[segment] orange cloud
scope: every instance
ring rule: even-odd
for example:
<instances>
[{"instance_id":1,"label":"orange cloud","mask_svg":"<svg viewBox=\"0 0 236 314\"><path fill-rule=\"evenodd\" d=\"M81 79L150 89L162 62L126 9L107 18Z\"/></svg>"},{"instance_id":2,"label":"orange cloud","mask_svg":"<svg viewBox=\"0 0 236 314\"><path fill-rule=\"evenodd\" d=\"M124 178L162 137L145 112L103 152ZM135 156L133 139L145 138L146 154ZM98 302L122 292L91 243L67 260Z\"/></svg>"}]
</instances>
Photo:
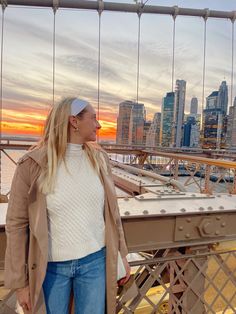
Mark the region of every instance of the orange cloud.
<instances>
[{"instance_id":1,"label":"orange cloud","mask_svg":"<svg viewBox=\"0 0 236 314\"><path fill-rule=\"evenodd\" d=\"M26 113L22 113L12 110L5 110L4 115L4 119L2 122L2 133L9 135L18 135L37 136L41 136L43 131L44 123L46 115L33 113L30 112ZM112 121L108 116L108 120L104 117L99 121L102 127L99 132L99 136L101 140L115 140L116 134L116 122Z\"/></svg>"}]
</instances>

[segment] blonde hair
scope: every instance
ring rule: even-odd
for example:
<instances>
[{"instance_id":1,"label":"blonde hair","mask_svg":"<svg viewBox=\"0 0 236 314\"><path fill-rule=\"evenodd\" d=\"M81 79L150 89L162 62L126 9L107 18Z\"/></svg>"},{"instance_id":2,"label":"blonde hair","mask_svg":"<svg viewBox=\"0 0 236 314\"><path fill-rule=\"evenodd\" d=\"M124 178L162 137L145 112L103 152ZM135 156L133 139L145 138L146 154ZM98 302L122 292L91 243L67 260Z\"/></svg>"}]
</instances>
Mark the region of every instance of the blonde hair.
<instances>
[{"instance_id":1,"label":"blonde hair","mask_svg":"<svg viewBox=\"0 0 236 314\"><path fill-rule=\"evenodd\" d=\"M38 181L40 191L45 194L53 192L55 183L56 175L59 163L62 161L65 162L65 155L67 147L67 143L69 138L69 118L71 110L71 103L77 98L73 97L67 97L58 103L54 105L50 111L46 120L42 140L38 143L37 147L45 147L46 151L47 167L43 168ZM84 143L83 147L92 165L99 175L100 177L100 168L102 167L103 161L100 155L99 150L91 143ZM77 116L82 118L84 112L86 112L86 108Z\"/></svg>"}]
</instances>

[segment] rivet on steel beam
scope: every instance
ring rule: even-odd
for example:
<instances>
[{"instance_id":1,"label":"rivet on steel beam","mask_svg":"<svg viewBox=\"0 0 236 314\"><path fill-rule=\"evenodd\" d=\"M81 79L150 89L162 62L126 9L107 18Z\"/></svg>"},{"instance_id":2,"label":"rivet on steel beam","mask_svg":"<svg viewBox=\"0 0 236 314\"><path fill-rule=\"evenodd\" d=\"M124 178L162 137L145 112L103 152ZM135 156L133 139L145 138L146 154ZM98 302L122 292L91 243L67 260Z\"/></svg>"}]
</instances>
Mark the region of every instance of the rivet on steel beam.
<instances>
[{"instance_id":1,"label":"rivet on steel beam","mask_svg":"<svg viewBox=\"0 0 236 314\"><path fill-rule=\"evenodd\" d=\"M216 216L216 220L220 220L222 218L220 216Z\"/></svg>"},{"instance_id":2,"label":"rivet on steel beam","mask_svg":"<svg viewBox=\"0 0 236 314\"><path fill-rule=\"evenodd\" d=\"M186 212L186 209L185 208L181 208L180 211L182 212Z\"/></svg>"},{"instance_id":3,"label":"rivet on steel beam","mask_svg":"<svg viewBox=\"0 0 236 314\"><path fill-rule=\"evenodd\" d=\"M145 197L141 195L139 198L142 199Z\"/></svg>"},{"instance_id":4,"label":"rivet on steel beam","mask_svg":"<svg viewBox=\"0 0 236 314\"><path fill-rule=\"evenodd\" d=\"M179 226L178 229L180 231L182 231L184 229L183 226Z\"/></svg>"},{"instance_id":5,"label":"rivet on steel beam","mask_svg":"<svg viewBox=\"0 0 236 314\"><path fill-rule=\"evenodd\" d=\"M202 210L200 211L204 210L204 207L199 207L199 210Z\"/></svg>"},{"instance_id":6,"label":"rivet on steel beam","mask_svg":"<svg viewBox=\"0 0 236 314\"><path fill-rule=\"evenodd\" d=\"M186 220L189 224L191 222L191 218L187 218Z\"/></svg>"},{"instance_id":7,"label":"rivet on steel beam","mask_svg":"<svg viewBox=\"0 0 236 314\"><path fill-rule=\"evenodd\" d=\"M129 213L131 212L127 211L123 214L127 216L131 214Z\"/></svg>"},{"instance_id":8,"label":"rivet on steel beam","mask_svg":"<svg viewBox=\"0 0 236 314\"><path fill-rule=\"evenodd\" d=\"M221 233L217 230L216 229L215 235L219 235Z\"/></svg>"},{"instance_id":9,"label":"rivet on steel beam","mask_svg":"<svg viewBox=\"0 0 236 314\"><path fill-rule=\"evenodd\" d=\"M160 212L162 213L166 213L166 210L165 209L161 209Z\"/></svg>"},{"instance_id":10,"label":"rivet on steel beam","mask_svg":"<svg viewBox=\"0 0 236 314\"><path fill-rule=\"evenodd\" d=\"M219 206L219 209L224 209L224 206Z\"/></svg>"},{"instance_id":11,"label":"rivet on steel beam","mask_svg":"<svg viewBox=\"0 0 236 314\"><path fill-rule=\"evenodd\" d=\"M186 238L190 238L190 234L188 233L186 234L185 235Z\"/></svg>"},{"instance_id":12,"label":"rivet on steel beam","mask_svg":"<svg viewBox=\"0 0 236 314\"><path fill-rule=\"evenodd\" d=\"M143 213L144 215L148 215L149 214L148 210L144 210Z\"/></svg>"},{"instance_id":13,"label":"rivet on steel beam","mask_svg":"<svg viewBox=\"0 0 236 314\"><path fill-rule=\"evenodd\" d=\"M208 206L207 209L209 210L213 210L213 207L212 206Z\"/></svg>"},{"instance_id":14,"label":"rivet on steel beam","mask_svg":"<svg viewBox=\"0 0 236 314\"><path fill-rule=\"evenodd\" d=\"M226 225L225 221L224 223L223 221L221 224L221 227L225 227Z\"/></svg>"}]
</instances>

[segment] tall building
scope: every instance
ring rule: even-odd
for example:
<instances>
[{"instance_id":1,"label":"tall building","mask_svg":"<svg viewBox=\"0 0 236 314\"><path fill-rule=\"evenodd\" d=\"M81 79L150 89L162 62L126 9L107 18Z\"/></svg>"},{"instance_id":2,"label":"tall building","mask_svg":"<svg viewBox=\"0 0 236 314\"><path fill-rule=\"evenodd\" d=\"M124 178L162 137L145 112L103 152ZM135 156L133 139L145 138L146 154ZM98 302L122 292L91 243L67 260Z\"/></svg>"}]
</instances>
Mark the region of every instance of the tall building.
<instances>
[{"instance_id":1,"label":"tall building","mask_svg":"<svg viewBox=\"0 0 236 314\"><path fill-rule=\"evenodd\" d=\"M119 112L117 120L117 127L116 140L116 144L128 144L129 136L130 119L131 113L132 108L134 104L134 102L130 101L125 101L119 104Z\"/></svg>"},{"instance_id":2,"label":"tall building","mask_svg":"<svg viewBox=\"0 0 236 314\"><path fill-rule=\"evenodd\" d=\"M150 121L144 121L144 125L143 136L143 145L147 144L146 143L150 128L152 124L152 122Z\"/></svg>"},{"instance_id":3,"label":"tall building","mask_svg":"<svg viewBox=\"0 0 236 314\"><path fill-rule=\"evenodd\" d=\"M160 141L160 144L164 147L168 147L171 145L172 131L172 127L174 115L174 105L175 93L173 92L168 92L165 97L164 97L162 102L161 119Z\"/></svg>"},{"instance_id":4,"label":"tall building","mask_svg":"<svg viewBox=\"0 0 236 314\"><path fill-rule=\"evenodd\" d=\"M181 147L182 143L183 133L184 113L185 107L186 84L186 81L182 80L176 80L175 94L174 109L174 115L172 131L172 146L179 147Z\"/></svg>"},{"instance_id":5,"label":"tall building","mask_svg":"<svg viewBox=\"0 0 236 314\"><path fill-rule=\"evenodd\" d=\"M128 144L132 145L133 144L143 144L144 129L144 125L146 118L146 113L145 109L144 104L138 103L133 103L133 105L131 111L130 118L129 131L129 135Z\"/></svg>"},{"instance_id":6,"label":"tall building","mask_svg":"<svg viewBox=\"0 0 236 314\"><path fill-rule=\"evenodd\" d=\"M213 91L206 99L206 109L217 109L218 107L217 108L218 104L218 96L219 92L217 91Z\"/></svg>"},{"instance_id":7,"label":"tall building","mask_svg":"<svg viewBox=\"0 0 236 314\"><path fill-rule=\"evenodd\" d=\"M199 145L200 134L200 130L199 115L195 114L189 114L186 119L186 121L184 125L184 131L183 142L183 146L190 147L198 147Z\"/></svg>"},{"instance_id":8,"label":"tall building","mask_svg":"<svg viewBox=\"0 0 236 314\"><path fill-rule=\"evenodd\" d=\"M220 91L213 91L206 99L206 108L203 112L203 142L202 144L203 148L207 148L216 149L225 148L226 144L226 137L227 117L226 113L227 109L227 105L222 106L223 102L219 100ZM221 95L222 97L222 92Z\"/></svg>"},{"instance_id":9,"label":"tall building","mask_svg":"<svg viewBox=\"0 0 236 314\"><path fill-rule=\"evenodd\" d=\"M156 147L160 145L160 136L161 118L161 113L159 112L157 113L155 113L154 117L148 132L146 138L146 146Z\"/></svg>"},{"instance_id":10,"label":"tall building","mask_svg":"<svg viewBox=\"0 0 236 314\"><path fill-rule=\"evenodd\" d=\"M218 95L218 99L217 108L220 108L222 111L223 115L225 115L227 114L228 104L228 87L226 83L226 81L222 81L222 82L219 88Z\"/></svg>"},{"instance_id":11,"label":"tall building","mask_svg":"<svg viewBox=\"0 0 236 314\"><path fill-rule=\"evenodd\" d=\"M236 147L236 98L235 96L233 106L230 106L229 111L228 121L227 126L227 132L226 139L227 147L231 149L235 149Z\"/></svg>"},{"instance_id":12,"label":"tall building","mask_svg":"<svg viewBox=\"0 0 236 314\"><path fill-rule=\"evenodd\" d=\"M198 99L195 97L194 96L191 100L190 109L190 114L197 114L198 110Z\"/></svg>"}]
</instances>

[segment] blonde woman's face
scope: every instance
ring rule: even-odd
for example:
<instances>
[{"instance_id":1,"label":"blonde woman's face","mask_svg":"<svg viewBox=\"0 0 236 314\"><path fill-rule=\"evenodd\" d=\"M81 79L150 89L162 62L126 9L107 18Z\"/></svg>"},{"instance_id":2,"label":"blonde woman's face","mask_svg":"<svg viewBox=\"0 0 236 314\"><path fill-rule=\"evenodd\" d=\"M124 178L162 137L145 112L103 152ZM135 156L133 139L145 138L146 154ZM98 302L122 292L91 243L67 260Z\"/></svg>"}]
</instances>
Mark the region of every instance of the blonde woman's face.
<instances>
[{"instance_id":1,"label":"blonde woman's face","mask_svg":"<svg viewBox=\"0 0 236 314\"><path fill-rule=\"evenodd\" d=\"M86 107L86 111L80 119L79 117L78 124L78 133L81 138L82 138L83 142L92 141L96 141L96 136L97 130L101 128L101 126L96 117L96 113L94 109L91 105L89 105Z\"/></svg>"}]
</instances>

